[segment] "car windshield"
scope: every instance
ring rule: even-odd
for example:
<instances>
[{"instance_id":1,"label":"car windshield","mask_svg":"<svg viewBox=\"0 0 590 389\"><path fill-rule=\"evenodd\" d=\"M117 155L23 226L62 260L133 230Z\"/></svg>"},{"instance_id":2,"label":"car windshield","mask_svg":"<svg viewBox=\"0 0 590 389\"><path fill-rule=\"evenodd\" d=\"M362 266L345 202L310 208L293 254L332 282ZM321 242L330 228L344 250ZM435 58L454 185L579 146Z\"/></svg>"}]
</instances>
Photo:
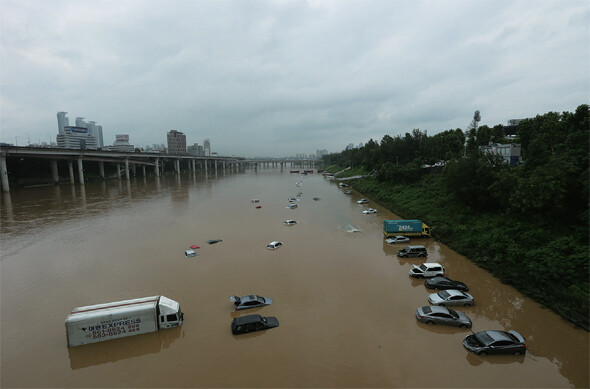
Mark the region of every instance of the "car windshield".
<instances>
[{"instance_id":1,"label":"car windshield","mask_svg":"<svg viewBox=\"0 0 590 389\"><path fill-rule=\"evenodd\" d=\"M450 295L447 291L442 291L437 294L443 299L447 299Z\"/></svg>"},{"instance_id":2,"label":"car windshield","mask_svg":"<svg viewBox=\"0 0 590 389\"><path fill-rule=\"evenodd\" d=\"M267 319L265 317L261 317L261 321L265 324L267 324Z\"/></svg>"},{"instance_id":3,"label":"car windshield","mask_svg":"<svg viewBox=\"0 0 590 389\"><path fill-rule=\"evenodd\" d=\"M260 296L256 296L256 300L262 303L265 303L265 299L264 298Z\"/></svg>"},{"instance_id":4,"label":"car windshield","mask_svg":"<svg viewBox=\"0 0 590 389\"><path fill-rule=\"evenodd\" d=\"M486 345L488 345L494 342L494 340L485 332L480 332L475 335L478 340L479 340L481 344Z\"/></svg>"},{"instance_id":5,"label":"car windshield","mask_svg":"<svg viewBox=\"0 0 590 389\"><path fill-rule=\"evenodd\" d=\"M423 271L429 270L428 269L428 268L425 264L421 264L419 268ZM409 249L405 250L408 251L409 251Z\"/></svg>"},{"instance_id":6,"label":"car windshield","mask_svg":"<svg viewBox=\"0 0 590 389\"><path fill-rule=\"evenodd\" d=\"M428 314L432 312L432 308L431 310L430 306L424 306L422 309L422 311L426 314Z\"/></svg>"},{"instance_id":7,"label":"car windshield","mask_svg":"<svg viewBox=\"0 0 590 389\"><path fill-rule=\"evenodd\" d=\"M459 316L456 311L452 310L453 309L448 309L450 315L454 317L452 318L458 319L459 317Z\"/></svg>"}]
</instances>

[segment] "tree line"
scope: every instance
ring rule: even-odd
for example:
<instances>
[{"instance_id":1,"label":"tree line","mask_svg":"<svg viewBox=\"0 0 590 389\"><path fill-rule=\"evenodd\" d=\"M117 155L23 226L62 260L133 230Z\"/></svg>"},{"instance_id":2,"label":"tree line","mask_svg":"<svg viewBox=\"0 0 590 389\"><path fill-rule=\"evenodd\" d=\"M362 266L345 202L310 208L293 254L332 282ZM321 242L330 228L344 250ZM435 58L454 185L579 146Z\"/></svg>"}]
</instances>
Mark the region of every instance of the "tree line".
<instances>
[{"instance_id":1,"label":"tree line","mask_svg":"<svg viewBox=\"0 0 590 389\"><path fill-rule=\"evenodd\" d=\"M360 166L367 171L376 172L378 181L402 184L419 181L424 174L433 174L432 170L421 168L425 164L432 164L438 161L445 161L446 167L434 171L443 175L445 185L455 196L457 200L476 210L517 213L524 216L539 215L569 223L588 224L589 174L589 143L590 121L589 106L583 103L573 112L551 112L521 121L518 125L518 135L516 139L507 140L502 124L490 128L485 125L465 131L458 129L444 131L432 136L419 129L393 137L385 134L379 143L371 139L362 147L323 156L325 165ZM481 147L491 143L520 143L523 163L518 166L509 166L500 156L482 151Z\"/></svg>"}]
</instances>

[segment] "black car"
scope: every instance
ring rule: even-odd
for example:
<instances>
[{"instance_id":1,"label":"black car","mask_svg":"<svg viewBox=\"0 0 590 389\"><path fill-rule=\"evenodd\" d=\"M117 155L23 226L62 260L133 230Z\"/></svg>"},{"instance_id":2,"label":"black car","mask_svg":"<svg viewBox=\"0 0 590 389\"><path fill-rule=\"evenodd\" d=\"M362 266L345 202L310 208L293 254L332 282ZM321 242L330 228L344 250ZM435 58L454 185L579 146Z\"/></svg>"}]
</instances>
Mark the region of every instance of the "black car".
<instances>
[{"instance_id":1,"label":"black car","mask_svg":"<svg viewBox=\"0 0 590 389\"><path fill-rule=\"evenodd\" d=\"M462 291L469 291L467 285L462 282L452 280L446 277L438 276L439 277L434 277L425 281L425 287L431 289L440 289L438 290L454 289Z\"/></svg>"},{"instance_id":2,"label":"black car","mask_svg":"<svg viewBox=\"0 0 590 389\"><path fill-rule=\"evenodd\" d=\"M275 317L266 317L256 314L234 318L231 324L231 329L233 334L236 335L278 327L279 325L278 319Z\"/></svg>"},{"instance_id":3,"label":"black car","mask_svg":"<svg viewBox=\"0 0 590 389\"><path fill-rule=\"evenodd\" d=\"M526 348L525 341L521 334L512 330L507 332L503 331L488 330L472 334L464 338L463 344L466 349L478 355L499 354L506 354L521 355L526 353Z\"/></svg>"}]
</instances>

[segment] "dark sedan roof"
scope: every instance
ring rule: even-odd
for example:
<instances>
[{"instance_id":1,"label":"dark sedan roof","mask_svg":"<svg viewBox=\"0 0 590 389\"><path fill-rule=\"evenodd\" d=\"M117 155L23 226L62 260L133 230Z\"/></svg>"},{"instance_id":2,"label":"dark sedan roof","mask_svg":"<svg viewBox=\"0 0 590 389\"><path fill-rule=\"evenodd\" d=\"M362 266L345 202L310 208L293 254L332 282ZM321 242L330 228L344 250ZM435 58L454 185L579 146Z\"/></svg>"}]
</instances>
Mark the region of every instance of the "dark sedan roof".
<instances>
[{"instance_id":1,"label":"dark sedan roof","mask_svg":"<svg viewBox=\"0 0 590 389\"><path fill-rule=\"evenodd\" d=\"M252 314L254 315L249 315L235 318L233 322L237 325L242 325L255 322L258 322L262 320L262 316L257 314Z\"/></svg>"}]
</instances>

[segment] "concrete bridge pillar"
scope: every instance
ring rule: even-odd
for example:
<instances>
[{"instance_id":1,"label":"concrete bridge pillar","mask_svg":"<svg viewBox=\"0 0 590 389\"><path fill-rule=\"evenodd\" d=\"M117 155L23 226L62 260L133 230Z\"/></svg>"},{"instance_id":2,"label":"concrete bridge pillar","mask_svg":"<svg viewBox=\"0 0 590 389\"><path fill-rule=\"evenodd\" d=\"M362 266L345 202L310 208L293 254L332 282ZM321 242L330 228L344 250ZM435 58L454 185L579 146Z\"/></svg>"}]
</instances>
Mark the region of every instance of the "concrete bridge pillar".
<instances>
[{"instance_id":1,"label":"concrete bridge pillar","mask_svg":"<svg viewBox=\"0 0 590 389\"><path fill-rule=\"evenodd\" d=\"M77 160L78 169L79 179L81 185L84 185L84 180L83 165L83 161L81 157Z\"/></svg>"},{"instance_id":2,"label":"concrete bridge pillar","mask_svg":"<svg viewBox=\"0 0 590 389\"><path fill-rule=\"evenodd\" d=\"M5 192L9 192L10 190L9 185L8 174L7 170L6 157L1 155L0 160L0 171L1 181L2 191Z\"/></svg>"},{"instance_id":3,"label":"concrete bridge pillar","mask_svg":"<svg viewBox=\"0 0 590 389\"><path fill-rule=\"evenodd\" d=\"M155 173L156 177L159 177L160 176L159 163L159 158L156 158L155 163Z\"/></svg>"},{"instance_id":4,"label":"concrete bridge pillar","mask_svg":"<svg viewBox=\"0 0 590 389\"><path fill-rule=\"evenodd\" d=\"M104 162L100 161L98 166L99 168L99 175L104 181L105 177L104 166Z\"/></svg>"},{"instance_id":5,"label":"concrete bridge pillar","mask_svg":"<svg viewBox=\"0 0 590 389\"><path fill-rule=\"evenodd\" d=\"M58 184L59 182L59 175L58 171L57 160L51 160L50 163L51 168L52 178L54 184Z\"/></svg>"},{"instance_id":6,"label":"concrete bridge pillar","mask_svg":"<svg viewBox=\"0 0 590 389\"><path fill-rule=\"evenodd\" d=\"M117 172L117 176L120 181L121 178L120 165L117 161L117 163L115 163Z\"/></svg>"},{"instance_id":7,"label":"concrete bridge pillar","mask_svg":"<svg viewBox=\"0 0 590 389\"><path fill-rule=\"evenodd\" d=\"M176 174L180 174L180 161L181 160L177 159L175 161L175 166Z\"/></svg>"},{"instance_id":8,"label":"concrete bridge pillar","mask_svg":"<svg viewBox=\"0 0 590 389\"><path fill-rule=\"evenodd\" d=\"M125 166L125 174L126 180L129 180L130 178L129 166L129 162L128 158L125 158L125 162L124 160Z\"/></svg>"},{"instance_id":9,"label":"concrete bridge pillar","mask_svg":"<svg viewBox=\"0 0 590 389\"><path fill-rule=\"evenodd\" d=\"M72 185L75 184L74 179L73 165L73 161L72 160L68 160L68 166L69 172L70 182Z\"/></svg>"},{"instance_id":10,"label":"concrete bridge pillar","mask_svg":"<svg viewBox=\"0 0 590 389\"><path fill-rule=\"evenodd\" d=\"M215 171L215 175L217 178L218 174L218 161L214 159L213 161L214 161Z\"/></svg>"},{"instance_id":11,"label":"concrete bridge pillar","mask_svg":"<svg viewBox=\"0 0 590 389\"><path fill-rule=\"evenodd\" d=\"M206 158L204 161L205 174L207 175L208 171L208 161Z\"/></svg>"},{"instance_id":12,"label":"concrete bridge pillar","mask_svg":"<svg viewBox=\"0 0 590 389\"><path fill-rule=\"evenodd\" d=\"M227 162L223 161L223 173L225 176L226 172L226 163Z\"/></svg>"},{"instance_id":13,"label":"concrete bridge pillar","mask_svg":"<svg viewBox=\"0 0 590 389\"><path fill-rule=\"evenodd\" d=\"M144 174L142 174L145 179L146 175L146 167L144 164L142 167L142 173Z\"/></svg>"}]
</instances>

